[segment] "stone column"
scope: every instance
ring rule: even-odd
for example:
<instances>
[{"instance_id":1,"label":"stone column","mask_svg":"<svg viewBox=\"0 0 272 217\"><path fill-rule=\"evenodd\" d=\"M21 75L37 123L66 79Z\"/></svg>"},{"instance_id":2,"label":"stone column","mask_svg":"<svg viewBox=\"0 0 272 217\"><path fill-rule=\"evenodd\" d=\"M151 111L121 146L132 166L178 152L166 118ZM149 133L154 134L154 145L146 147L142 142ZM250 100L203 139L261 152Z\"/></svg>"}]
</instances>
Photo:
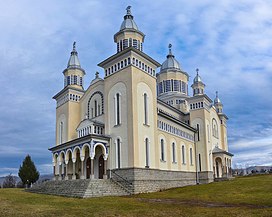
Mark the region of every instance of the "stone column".
<instances>
[{"instance_id":1,"label":"stone column","mask_svg":"<svg viewBox=\"0 0 272 217\"><path fill-rule=\"evenodd\" d=\"M66 161L65 162L66 169L65 172L65 180L68 180L69 179L68 174L68 163L70 162Z\"/></svg>"},{"instance_id":2,"label":"stone column","mask_svg":"<svg viewBox=\"0 0 272 217\"><path fill-rule=\"evenodd\" d=\"M76 179L75 170L75 163L77 162L73 161L73 171L72 180L75 180Z\"/></svg>"},{"instance_id":3,"label":"stone column","mask_svg":"<svg viewBox=\"0 0 272 217\"><path fill-rule=\"evenodd\" d=\"M56 180L56 167L54 163L53 166L53 180Z\"/></svg>"},{"instance_id":4,"label":"stone column","mask_svg":"<svg viewBox=\"0 0 272 217\"><path fill-rule=\"evenodd\" d=\"M107 159L104 158L104 170L103 179L107 179Z\"/></svg>"},{"instance_id":5,"label":"stone column","mask_svg":"<svg viewBox=\"0 0 272 217\"><path fill-rule=\"evenodd\" d=\"M84 158L85 157L81 158L81 174L80 179L85 179L84 174Z\"/></svg>"},{"instance_id":6,"label":"stone column","mask_svg":"<svg viewBox=\"0 0 272 217\"><path fill-rule=\"evenodd\" d=\"M94 160L95 159L91 158L91 170L90 179L94 179Z\"/></svg>"},{"instance_id":7,"label":"stone column","mask_svg":"<svg viewBox=\"0 0 272 217\"><path fill-rule=\"evenodd\" d=\"M62 180L62 162L60 162L59 165L59 175L58 180Z\"/></svg>"}]
</instances>

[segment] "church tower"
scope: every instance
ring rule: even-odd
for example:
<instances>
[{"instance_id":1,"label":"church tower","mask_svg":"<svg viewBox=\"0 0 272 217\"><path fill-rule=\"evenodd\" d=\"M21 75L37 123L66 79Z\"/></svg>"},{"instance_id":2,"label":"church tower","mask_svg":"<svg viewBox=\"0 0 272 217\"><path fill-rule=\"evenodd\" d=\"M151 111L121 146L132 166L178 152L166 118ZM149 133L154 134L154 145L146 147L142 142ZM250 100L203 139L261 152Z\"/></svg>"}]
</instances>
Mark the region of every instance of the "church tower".
<instances>
[{"instance_id":1,"label":"church tower","mask_svg":"<svg viewBox=\"0 0 272 217\"><path fill-rule=\"evenodd\" d=\"M221 138L221 145L222 149L228 151L227 136L227 122L228 118L223 112L223 105L218 95L218 91L216 91L216 98L214 100L214 106L216 109L216 113L217 111L220 120Z\"/></svg>"},{"instance_id":2,"label":"church tower","mask_svg":"<svg viewBox=\"0 0 272 217\"><path fill-rule=\"evenodd\" d=\"M117 45L117 52L122 52L120 51L124 50L129 47L133 47L138 50L143 51L143 44L145 35L140 31L139 30L134 20L134 18L131 13L131 6L128 6L126 10L127 10L127 14L125 15L119 31L114 35L114 41Z\"/></svg>"},{"instance_id":3,"label":"church tower","mask_svg":"<svg viewBox=\"0 0 272 217\"><path fill-rule=\"evenodd\" d=\"M76 132L75 130L80 119L80 108L79 102L84 93L83 84L83 80L85 73L84 69L81 67L76 49L76 42L74 42L72 51L68 62L67 67L63 72L64 78L64 88L52 98L57 101L56 116L56 146L71 140L77 138Z\"/></svg>"},{"instance_id":4,"label":"church tower","mask_svg":"<svg viewBox=\"0 0 272 217\"><path fill-rule=\"evenodd\" d=\"M191 86L193 90L193 96L203 95L204 93L205 85L202 81L201 77L199 75L199 69L196 69L197 74L195 78L194 79L193 84Z\"/></svg>"},{"instance_id":5,"label":"church tower","mask_svg":"<svg viewBox=\"0 0 272 217\"><path fill-rule=\"evenodd\" d=\"M182 69L179 62L175 59L175 57L172 53L172 46L173 45L169 44L169 54L168 52L167 58L163 63L160 69L160 71L157 75L157 87L158 99L159 99L174 107L178 108L182 108L181 107L185 101L186 98L188 98L188 85L189 75L184 71Z\"/></svg>"},{"instance_id":6,"label":"church tower","mask_svg":"<svg viewBox=\"0 0 272 217\"><path fill-rule=\"evenodd\" d=\"M155 138L157 121L156 112L156 75L155 70L160 64L144 53L143 50L144 34L138 29L131 11L131 7L128 5L126 14L119 30L114 36L114 41L117 45L117 53L97 65L104 68L105 73L104 86L105 84L104 92L108 93L105 97L105 134L112 135L111 154L111 169L139 167L155 167L155 156L148 153L155 153Z\"/></svg>"}]
</instances>

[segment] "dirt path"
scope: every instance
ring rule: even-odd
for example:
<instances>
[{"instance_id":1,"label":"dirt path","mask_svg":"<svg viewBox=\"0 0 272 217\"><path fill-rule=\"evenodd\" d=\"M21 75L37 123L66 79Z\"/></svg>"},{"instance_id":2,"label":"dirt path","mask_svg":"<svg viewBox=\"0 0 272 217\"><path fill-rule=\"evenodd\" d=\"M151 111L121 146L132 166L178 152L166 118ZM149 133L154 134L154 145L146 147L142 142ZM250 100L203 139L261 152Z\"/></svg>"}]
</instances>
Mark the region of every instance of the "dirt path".
<instances>
[{"instance_id":1,"label":"dirt path","mask_svg":"<svg viewBox=\"0 0 272 217\"><path fill-rule=\"evenodd\" d=\"M167 199L154 199L142 198L138 198L139 201L154 203L174 204L182 204L192 206L211 207L221 207L225 208L230 207L243 207L261 209L268 208L272 208L272 206L257 205L251 204L231 204L225 203L207 202L195 200L185 200Z\"/></svg>"}]
</instances>

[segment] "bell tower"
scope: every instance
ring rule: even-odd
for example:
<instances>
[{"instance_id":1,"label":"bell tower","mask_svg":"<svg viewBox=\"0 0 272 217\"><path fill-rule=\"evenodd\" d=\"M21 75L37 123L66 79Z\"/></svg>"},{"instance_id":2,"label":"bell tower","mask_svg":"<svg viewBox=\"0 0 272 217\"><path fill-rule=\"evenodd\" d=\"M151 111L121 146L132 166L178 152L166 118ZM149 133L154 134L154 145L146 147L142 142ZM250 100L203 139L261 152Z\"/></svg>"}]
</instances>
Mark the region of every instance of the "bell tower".
<instances>
[{"instance_id":1,"label":"bell tower","mask_svg":"<svg viewBox=\"0 0 272 217\"><path fill-rule=\"evenodd\" d=\"M64 87L68 86L82 90L83 90L83 78L85 74L85 71L81 67L78 56L78 53L76 49L76 42L74 42L73 45L73 49L70 56L67 66L67 68L63 71L64 77Z\"/></svg>"},{"instance_id":2,"label":"bell tower","mask_svg":"<svg viewBox=\"0 0 272 217\"><path fill-rule=\"evenodd\" d=\"M156 75L155 70L160 64L142 51L142 44L144 40L144 34L138 28L131 13L131 7L128 5L120 30L114 36L114 42L117 43L117 53L98 64L105 71L104 88L105 93L109 93L105 97L105 133L112 136L111 153L112 165L111 169L120 168L129 168L138 167L145 168L146 166L155 167L155 158L150 156L148 163L142 153L155 153L155 135L157 127L156 105ZM150 135L146 146L142 145L146 138L145 135ZM146 147L149 147L148 152L146 152Z\"/></svg>"},{"instance_id":3,"label":"bell tower","mask_svg":"<svg viewBox=\"0 0 272 217\"><path fill-rule=\"evenodd\" d=\"M205 84L202 81L201 77L199 75L199 69L197 68L196 70L197 74L195 78L194 79L193 84L191 86L193 90L193 96L204 95Z\"/></svg>"},{"instance_id":4,"label":"bell tower","mask_svg":"<svg viewBox=\"0 0 272 217\"><path fill-rule=\"evenodd\" d=\"M126 8L127 13L124 17L124 19L121 25L120 29L114 36L114 41L117 45L117 52L120 52L125 49L129 47L133 47L141 51L143 51L143 44L145 35L140 31L139 32L138 27L135 22L134 19L133 15L131 13L131 5Z\"/></svg>"},{"instance_id":5,"label":"bell tower","mask_svg":"<svg viewBox=\"0 0 272 217\"><path fill-rule=\"evenodd\" d=\"M82 69L79 61L78 54L76 47L76 42L74 42L72 51L68 62L67 67L63 72L64 78L64 88L53 97L56 101L56 145L60 145L73 139L77 138L76 129L77 125L80 121L80 106L79 102L84 93L83 83L83 79L85 72L83 68Z\"/></svg>"}]
</instances>

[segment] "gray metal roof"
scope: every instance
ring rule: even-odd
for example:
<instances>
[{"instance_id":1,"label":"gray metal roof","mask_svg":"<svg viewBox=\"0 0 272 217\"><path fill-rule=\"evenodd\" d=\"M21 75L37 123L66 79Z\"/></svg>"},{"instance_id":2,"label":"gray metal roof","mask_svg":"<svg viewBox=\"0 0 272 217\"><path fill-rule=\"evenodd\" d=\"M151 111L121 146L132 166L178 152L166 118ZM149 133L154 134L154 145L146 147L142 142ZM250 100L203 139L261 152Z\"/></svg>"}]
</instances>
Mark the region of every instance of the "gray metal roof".
<instances>
[{"instance_id":1,"label":"gray metal roof","mask_svg":"<svg viewBox=\"0 0 272 217\"><path fill-rule=\"evenodd\" d=\"M218 91L216 91L216 98L214 100L214 104L218 104L221 103L221 102L218 96Z\"/></svg>"},{"instance_id":2,"label":"gray metal roof","mask_svg":"<svg viewBox=\"0 0 272 217\"><path fill-rule=\"evenodd\" d=\"M76 42L74 42L73 45L73 49L71 53L71 55L68 62L67 67L68 68L81 68L80 62L79 61L78 54L76 50Z\"/></svg>"},{"instance_id":3,"label":"gray metal roof","mask_svg":"<svg viewBox=\"0 0 272 217\"><path fill-rule=\"evenodd\" d=\"M120 30L120 31L126 29L131 29L138 30L138 28L134 20L133 21L133 17L131 13L131 6L129 6L125 9L127 10L127 14L124 16L124 20L121 25Z\"/></svg>"},{"instance_id":4,"label":"gray metal roof","mask_svg":"<svg viewBox=\"0 0 272 217\"><path fill-rule=\"evenodd\" d=\"M169 46L169 55L168 53L167 58L163 63L161 67L161 71L168 69L176 69L181 70L180 63L176 60L174 55L172 53L171 49L172 45L170 43Z\"/></svg>"},{"instance_id":5,"label":"gray metal roof","mask_svg":"<svg viewBox=\"0 0 272 217\"><path fill-rule=\"evenodd\" d=\"M196 69L197 73L196 77L194 79L194 83L202 82L201 76L200 78L198 71L199 73L199 69Z\"/></svg>"}]
</instances>

